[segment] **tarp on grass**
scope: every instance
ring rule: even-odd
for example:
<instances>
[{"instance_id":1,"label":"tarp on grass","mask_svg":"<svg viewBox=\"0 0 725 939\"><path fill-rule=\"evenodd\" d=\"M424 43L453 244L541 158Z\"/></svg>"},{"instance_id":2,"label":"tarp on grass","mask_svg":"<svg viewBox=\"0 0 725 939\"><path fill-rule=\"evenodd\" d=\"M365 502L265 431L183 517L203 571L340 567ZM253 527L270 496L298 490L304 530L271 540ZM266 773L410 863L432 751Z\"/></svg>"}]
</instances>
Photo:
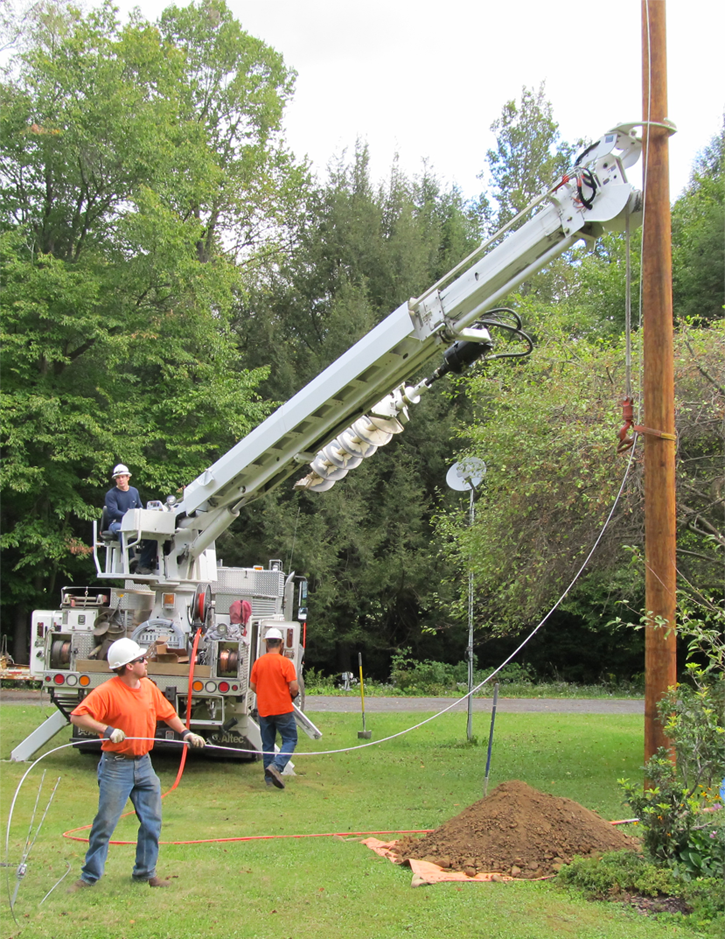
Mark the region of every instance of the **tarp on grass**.
<instances>
[{"instance_id":1,"label":"tarp on grass","mask_svg":"<svg viewBox=\"0 0 725 939\"><path fill-rule=\"evenodd\" d=\"M361 842L379 855L397 864L408 864L413 872L411 887L446 882L503 882L515 879L513 877L496 872L481 872L471 877L462 872L448 870L430 862L413 859L403 860L391 849L399 842L395 841L385 842L371 836Z\"/></svg>"}]
</instances>

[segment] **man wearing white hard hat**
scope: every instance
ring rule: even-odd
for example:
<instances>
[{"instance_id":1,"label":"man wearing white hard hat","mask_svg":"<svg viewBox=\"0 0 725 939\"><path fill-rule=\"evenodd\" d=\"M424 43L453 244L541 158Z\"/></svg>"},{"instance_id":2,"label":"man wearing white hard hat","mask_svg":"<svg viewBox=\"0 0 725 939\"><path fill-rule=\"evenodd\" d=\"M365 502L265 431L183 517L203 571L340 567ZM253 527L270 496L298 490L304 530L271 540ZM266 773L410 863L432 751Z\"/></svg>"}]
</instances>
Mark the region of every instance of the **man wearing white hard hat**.
<instances>
[{"instance_id":1,"label":"man wearing white hard hat","mask_svg":"<svg viewBox=\"0 0 725 939\"><path fill-rule=\"evenodd\" d=\"M105 498L105 506L108 517L108 530L116 533L121 541L121 522L125 513L131 509L143 507L139 492L135 487L130 486L131 470L124 464L120 463L115 466L112 475L116 487L108 491ZM136 572L140 574L147 574L152 572L152 568L157 552L157 541L149 540L142 543L141 554Z\"/></svg>"},{"instance_id":2,"label":"man wearing white hard hat","mask_svg":"<svg viewBox=\"0 0 725 939\"><path fill-rule=\"evenodd\" d=\"M249 687L257 696L257 706L262 743L265 780L280 789L285 789L282 773L297 745L297 729L294 714L293 699L300 693L294 665L290 659L283 655L283 637L279 629L269 628L265 635L266 654L259 657L253 665ZM280 752L275 755L274 750L277 732L281 734Z\"/></svg>"},{"instance_id":3,"label":"man wearing white hard hat","mask_svg":"<svg viewBox=\"0 0 725 939\"><path fill-rule=\"evenodd\" d=\"M71 713L70 720L76 726L102 736L102 756L98 767L99 807L91 829L89 844L80 878L70 888L69 893L93 886L103 874L111 836L130 797L140 824L132 880L154 887L170 887L170 881L159 878L156 873L161 825L161 796L160 781L154 770L148 755L153 746L157 721L162 720L191 746L203 747L206 741L186 728L171 704L147 676L146 651L128 637L113 642L108 651L108 663L115 676L92 690Z\"/></svg>"}]
</instances>

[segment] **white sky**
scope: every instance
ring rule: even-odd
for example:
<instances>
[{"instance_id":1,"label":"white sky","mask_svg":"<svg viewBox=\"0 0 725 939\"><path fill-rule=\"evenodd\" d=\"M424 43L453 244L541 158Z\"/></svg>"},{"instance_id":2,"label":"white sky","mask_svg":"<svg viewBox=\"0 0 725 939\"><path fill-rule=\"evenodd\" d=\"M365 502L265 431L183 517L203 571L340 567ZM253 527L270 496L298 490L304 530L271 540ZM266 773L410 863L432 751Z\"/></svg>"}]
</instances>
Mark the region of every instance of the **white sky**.
<instances>
[{"instance_id":1,"label":"white sky","mask_svg":"<svg viewBox=\"0 0 725 939\"><path fill-rule=\"evenodd\" d=\"M287 64L298 72L296 91L285 120L287 142L299 157L308 155L321 178L331 157L353 149L358 136L369 144L374 178L387 176L396 152L407 176L421 172L424 158L445 183L457 183L468 198L482 191L477 175L484 168L486 150L495 143L489 128L508 99L519 98L522 86L537 87L543 79L564 139L597 138L616 123L641 120L641 0L559 4L542 0L450 0L438 3L420 0L226 0L244 29L282 53ZM725 92L722 49L725 36L725 4L720 0L667 0L669 118L679 127L670 142L670 192L674 199L688 181L693 159L722 126ZM147 0L139 5L147 18L154 19L169 3L162 0ZM115 0L123 13L135 5L131 0Z\"/></svg>"}]
</instances>

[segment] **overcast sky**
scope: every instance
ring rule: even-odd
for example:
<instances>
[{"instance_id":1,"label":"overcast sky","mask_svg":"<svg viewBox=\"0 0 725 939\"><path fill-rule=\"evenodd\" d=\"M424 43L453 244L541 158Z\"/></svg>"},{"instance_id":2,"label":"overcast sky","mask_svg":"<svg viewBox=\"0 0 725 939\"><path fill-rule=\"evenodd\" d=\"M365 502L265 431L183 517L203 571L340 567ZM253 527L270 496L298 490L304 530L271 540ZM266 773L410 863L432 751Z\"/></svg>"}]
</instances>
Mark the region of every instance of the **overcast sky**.
<instances>
[{"instance_id":1,"label":"overcast sky","mask_svg":"<svg viewBox=\"0 0 725 939\"><path fill-rule=\"evenodd\" d=\"M537 0L447 0L435 3L428 0L226 0L245 30L278 50L297 73L296 91L285 120L287 141L298 156L308 155L321 177L331 157L354 148L356 137L369 143L374 177L386 177L397 152L402 169L409 175L421 172L424 158L444 182L458 184L466 196L478 195L486 151L495 142L489 128L507 100L519 97L522 86L537 87L543 80L564 139L597 138L615 124L642 119L640 0L559 4ZM720 129L725 105L723 42L725 35L725 3L719 0L667 0L669 118L679 127L670 144L671 194L674 199L687 182L694 157ZM140 8L152 20L170 3L160 0L146 0ZM124 13L136 4L127 0L115 0Z\"/></svg>"}]
</instances>

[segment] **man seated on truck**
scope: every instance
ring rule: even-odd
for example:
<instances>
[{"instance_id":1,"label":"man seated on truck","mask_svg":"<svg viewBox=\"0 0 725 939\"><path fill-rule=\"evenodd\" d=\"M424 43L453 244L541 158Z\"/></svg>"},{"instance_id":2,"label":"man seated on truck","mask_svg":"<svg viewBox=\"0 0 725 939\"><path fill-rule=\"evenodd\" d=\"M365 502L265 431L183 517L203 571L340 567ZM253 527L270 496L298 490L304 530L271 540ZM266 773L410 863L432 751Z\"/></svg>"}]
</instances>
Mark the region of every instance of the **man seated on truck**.
<instances>
[{"instance_id":1,"label":"man seated on truck","mask_svg":"<svg viewBox=\"0 0 725 939\"><path fill-rule=\"evenodd\" d=\"M143 508L138 490L129 484L131 474L126 464L118 464L113 471L112 478L115 482L115 487L106 494L105 501L109 525L109 530L117 534L123 550L123 542L121 532L121 521L125 513L130 509ZM141 552L136 570L137 574L150 574L156 562L158 543L152 539L141 543Z\"/></svg>"}]
</instances>

